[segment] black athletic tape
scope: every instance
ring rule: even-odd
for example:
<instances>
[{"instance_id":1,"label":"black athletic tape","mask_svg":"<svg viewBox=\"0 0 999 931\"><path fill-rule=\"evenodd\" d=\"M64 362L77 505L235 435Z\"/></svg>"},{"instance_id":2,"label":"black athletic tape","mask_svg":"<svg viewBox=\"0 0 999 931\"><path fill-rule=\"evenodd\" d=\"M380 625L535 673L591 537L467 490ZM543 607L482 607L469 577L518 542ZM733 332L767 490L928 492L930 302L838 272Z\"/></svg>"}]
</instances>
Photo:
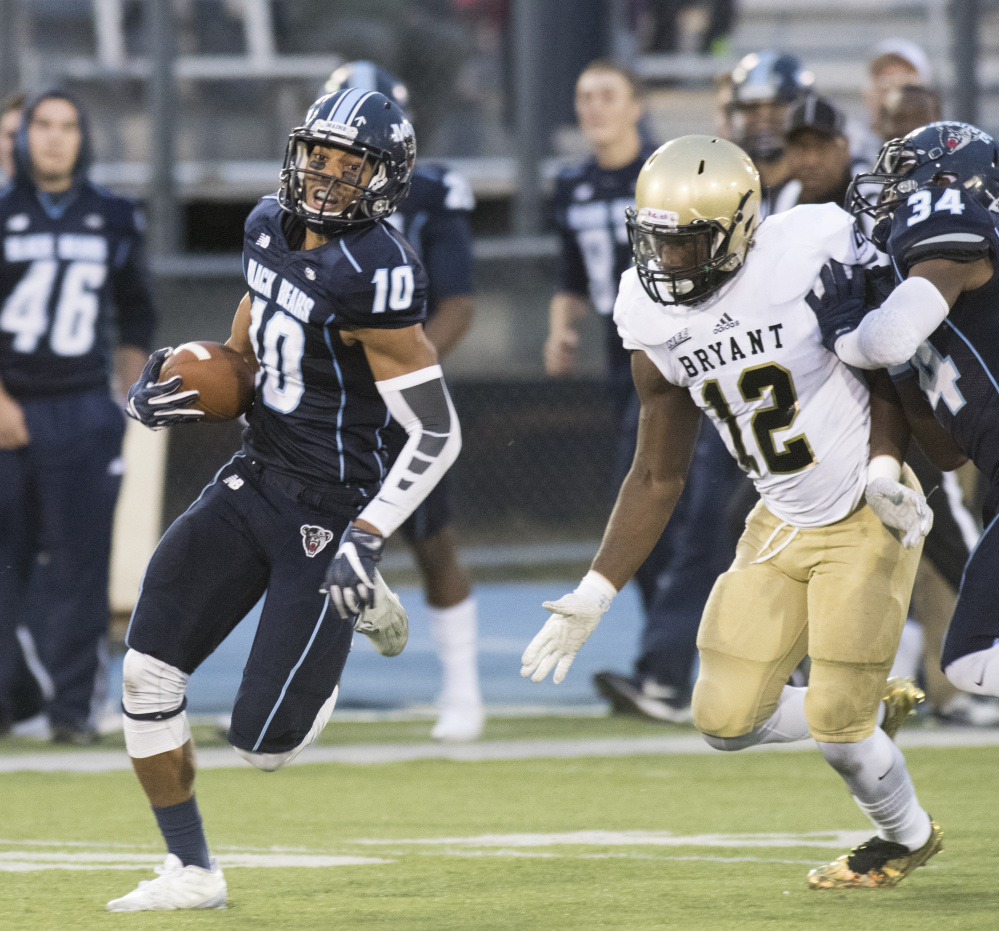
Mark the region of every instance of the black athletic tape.
<instances>
[{"instance_id":1,"label":"black athletic tape","mask_svg":"<svg viewBox=\"0 0 999 931\"><path fill-rule=\"evenodd\" d=\"M399 391L402 398L421 422L423 430L436 434L448 435L452 430L451 417L443 381L440 377Z\"/></svg>"},{"instance_id":2,"label":"black athletic tape","mask_svg":"<svg viewBox=\"0 0 999 931\"><path fill-rule=\"evenodd\" d=\"M127 717L133 720L140 721L158 721L167 720L176 716L183 712L186 709L187 703L186 695L180 704L175 710L160 712L155 712L140 714L134 714L127 711L122 702L122 713Z\"/></svg>"},{"instance_id":3,"label":"black athletic tape","mask_svg":"<svg viewBox=\"0 0 999 931\"><path fill-rule=\"evenodd\" d=\"M429 459L421 459L413 457L407 466L407 470L414 474L421 475L429 468L432 463Z\"/></svg>"}]
</instances>

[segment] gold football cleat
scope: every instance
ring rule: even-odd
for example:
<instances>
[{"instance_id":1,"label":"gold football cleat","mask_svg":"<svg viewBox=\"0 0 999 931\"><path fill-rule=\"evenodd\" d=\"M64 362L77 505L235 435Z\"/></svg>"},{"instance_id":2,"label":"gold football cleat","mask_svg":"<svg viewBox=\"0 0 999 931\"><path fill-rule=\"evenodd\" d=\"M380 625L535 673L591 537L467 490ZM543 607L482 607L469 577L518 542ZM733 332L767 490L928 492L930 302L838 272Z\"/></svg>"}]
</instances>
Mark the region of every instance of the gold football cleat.
<instances>
[{"instance_id":1,"label":"gold football cleat","mask_svg":"<svg viewBox=\"0 0 999 931\"><path fill-rule=\"evenodd\" d=\"M876 836L861 844L831 863L810 871L808 875L809 889L863 888L880 888L895 886L913 870L922 865L942 849L943 832L939 825L931 820L931 833L925 844L914 852L902 845L884 840Z\"/></svg>"},{"instance_id":2,"label":"gold football cleat","mask_svg":"<svg viewBox=\"0 0 999 931\"><path fill-rule=\"evenodd\" d=\"M898 677L888 678L883 699L885 706L885 715L880 728L893 740L905 719L911 715L915 715L915 706L925 700L925 694L915 683L912 677Z\"/></svg>"}]
</instances>

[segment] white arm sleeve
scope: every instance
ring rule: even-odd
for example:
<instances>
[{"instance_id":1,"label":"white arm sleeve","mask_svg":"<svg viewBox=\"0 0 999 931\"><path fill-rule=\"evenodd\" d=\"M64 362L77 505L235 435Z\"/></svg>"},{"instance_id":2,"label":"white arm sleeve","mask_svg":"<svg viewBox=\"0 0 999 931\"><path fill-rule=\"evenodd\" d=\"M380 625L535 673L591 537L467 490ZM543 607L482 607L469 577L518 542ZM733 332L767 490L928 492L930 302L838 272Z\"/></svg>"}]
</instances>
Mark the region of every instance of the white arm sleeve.
<instances>
[{"instance_id":1,"label":"white arm sleeve","mask_svg":"<svg viewBox=\"0 0 999 931\"><path fill-rule=\"evenodd\" d=\"M358 517L373 525L386 538L405 521L430 492L457 457L461 447L460 426L444 382L441 366L435 365L393 378L375 383L390 413L408 433L409 438L386 477L378 494L363 510Z\"/></svg>"},{"instance_id":2,"label":"white arm sleeve","mask_svg":"<svg viewBox=\"0 0 999 931\"><path fill-rule=\"evenodd\" d=\"M949 305L938 289L927 278L911 277L900 283L879 308L874 309L864 317L857 329L838 338L835 345L836 353L843 362L862 369L873 369L902 364L912 357L921 343L942 323L949 313Z\"/></svg>"}]
</instances>

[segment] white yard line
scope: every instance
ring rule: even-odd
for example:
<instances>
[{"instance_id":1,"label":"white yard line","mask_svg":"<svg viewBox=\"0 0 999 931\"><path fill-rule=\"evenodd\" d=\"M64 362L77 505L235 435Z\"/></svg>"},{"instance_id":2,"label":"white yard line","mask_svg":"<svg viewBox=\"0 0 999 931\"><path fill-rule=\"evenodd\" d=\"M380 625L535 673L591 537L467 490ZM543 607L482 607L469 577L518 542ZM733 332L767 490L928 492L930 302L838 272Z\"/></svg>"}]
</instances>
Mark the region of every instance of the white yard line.
<instances>
[{"instance_id":1,"label":"white yard line","mask_svg":"<svg viewBox=\"0 0 999 931\"><path fill-rule=\"evenodd\" d=\"M315 763L365 764L393 763L427 759L448 759L468 762L541 758L614 757L641 755L682 755L716 753L696 733L678 736L552 740L488 741L469 744L382 744L314 747L303 752L291 765ZM131 769L131 763L124 751L91 751L85 752L18 754L0 757L0 774L24 771L96 773ZM918 747L942 748L984 746L999 746L999 729L950 728L937 730L902 730L896 741L903 750ZM211 748L198 751L199 769L249 767L228 748ZM750 752L798 751L816 749L811 740L787 744L775 744L753 748Z\"/></svg>"},{"instance_id":2,"label":"white yard line","mask_svg":"<svg viewBox=\"0 0 999 931\"><path fill-rule=\"evenodd\" d=\"M611 737L582 740L498 740L467 744L363 744L339 747L313 747L301 754L292 766L308 763L347 763L352 764L401 763L417 760L443 759L476 762L487 760L523 760L547 757L561 759L586 756L637 756L645 754L683 755L721 752L711 749L696 733L670 737ZM0 773L35 772L105 773L132 768L124 750L95 750L88 752L60 753L29 753L0 756ZM903 730L898 736L898 745L904 750L914 747L999 747L999 729L948 728L939 730ZM227 747L198 750L198 769L220 769L249 766ZM751 752L797 751L815 749L815 742L809 740L791 744L770 744L764 747L754 747Z\"/></svg>"},{"instance_id":3,"label":"white yard line","mask_svg":"<svg viewBox=\"0 0 999 931\"><path fill-rule=\"evenodd\" d=\"M619 831L595 830L560 833L522 833L481 835L465 837L389 839L343 839L334 850L217 848L219 863L225 868L271 868L302 869L392 865L401 857L411 856L540 858L694 860L728 864L776 862L809 865L816 861L788 858L791 848L838 849L855 845L867 836L867 832L842 830L810 833L677 835L664 831ZM58 870L150 870L163 856L148 852L148 846L122 850L127 845L115 844L45 841L37 842L0 839L0 873ZM712 847L782 851L784 856L708 853ZM691 848L705 851L670 854L662 848ZM362 856L372 847L379 848L380 857ZM91 848L80 852L81 845Z\"/></svg>"}]
</instances>

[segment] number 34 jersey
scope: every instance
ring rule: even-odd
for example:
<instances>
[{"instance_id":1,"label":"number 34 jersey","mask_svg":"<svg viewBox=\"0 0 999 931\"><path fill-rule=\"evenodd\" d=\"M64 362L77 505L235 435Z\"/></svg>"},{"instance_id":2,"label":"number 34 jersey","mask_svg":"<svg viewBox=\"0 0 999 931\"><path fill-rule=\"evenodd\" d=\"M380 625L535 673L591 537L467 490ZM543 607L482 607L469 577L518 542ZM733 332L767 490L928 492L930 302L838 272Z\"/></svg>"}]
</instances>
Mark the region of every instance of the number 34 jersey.
<instances>
[{"instance_id":1,"label":"number 34 jersey","mask_svg":"<svg viewBox=\"0 0 999 931\"><path fill-rule=\"evenodd\" d=\"M744 268L712 299L689 308L659 304L647 297L633 268L624 273L614 316L627 349L644 351L669 382L688 389L695 403L710 417L729 450L753 480L767 509L792 526L807 528L827 525L846 517L862 501L869 457L869 393L863 378L822 346L817 319L804 300L829 258L848 264L865 264L874 258L873 248L856 238L853 218L834 204L801 206L763 221Z\"/></svg>"},{"instance_id":2,"label":"number 34 jersey","mask_svg":"<svg viewBox=\"0 0 999 931\"><path fill-rule=\"evenodd\" d=\"M374 491L386 474L389 465L384 433L391 418L378 392L361 343L346 344L340 334L353 329L402 328L422 323L426 313L427 279L414 250L398 232L382 221L343 234L312 250L290 249L281 220L285 215L273 196L263 198L245 222L243 268L252 299L250 335L259 364L255 399L243 440L247 455L306 484L320 487L346 483Z\"/></svg>"}]
</instances>

